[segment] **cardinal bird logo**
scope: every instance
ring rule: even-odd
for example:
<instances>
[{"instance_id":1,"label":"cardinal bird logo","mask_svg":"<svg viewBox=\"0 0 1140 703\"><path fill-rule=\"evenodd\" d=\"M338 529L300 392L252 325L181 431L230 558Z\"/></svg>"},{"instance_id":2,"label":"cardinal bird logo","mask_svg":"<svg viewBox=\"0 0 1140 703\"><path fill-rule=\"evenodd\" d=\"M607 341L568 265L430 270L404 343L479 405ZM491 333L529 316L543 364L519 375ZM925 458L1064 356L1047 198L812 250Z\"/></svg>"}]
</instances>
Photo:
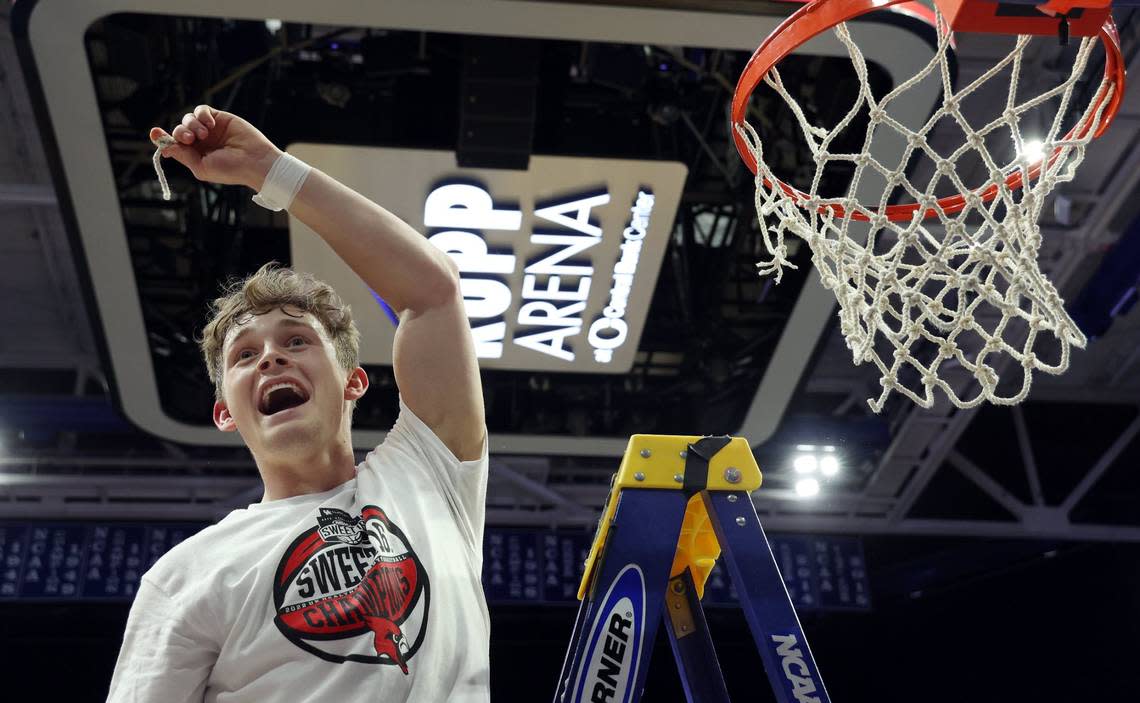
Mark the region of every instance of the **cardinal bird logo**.
<instances>
[{"instance_id":1,"label":"cardinal bird logo","mask_svg":"<svg viewBox=\"0 0 1140 703\"><path fill-rule=\"evenodd\" d=\"M426 630L429 600L429 577L401 529L380 508L369 504L356 517L340 509L322 508L316 524L298 536L283 555L276 573L274 585L275 624L284 635L298 647L327 661L341 663L348 661L396 666L407 676L410 662L422 643Z\"/></svg>"}]
</instances>

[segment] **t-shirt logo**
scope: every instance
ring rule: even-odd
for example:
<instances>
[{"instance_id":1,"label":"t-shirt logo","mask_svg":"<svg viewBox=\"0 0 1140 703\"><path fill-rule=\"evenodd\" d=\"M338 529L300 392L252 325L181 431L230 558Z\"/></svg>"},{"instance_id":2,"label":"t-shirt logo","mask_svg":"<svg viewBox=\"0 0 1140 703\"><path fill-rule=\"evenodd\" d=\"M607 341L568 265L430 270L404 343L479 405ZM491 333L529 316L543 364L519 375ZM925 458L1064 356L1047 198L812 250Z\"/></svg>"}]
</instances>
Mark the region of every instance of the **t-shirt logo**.
<instances>
[{"instance_id":1,"label":"t-shirt logo","mask_svg":"<svg viewBox=\"0 0 1140 703\"><path fill-rule=\"evenodd\" d=\"M318 525L318 533L326 543L337 542L348 544L359 544L365 540L365 534L362 528L362 517L351 517L347 512L338 509L321 507L317 521Z\"/></svg>"},{"instance_id":2,"label":"t-shirt logo","mask_svg":"<svg viewBox=\"0 0 1140 703\"><path fill-rule=\"evenodd\" d=\"M301 534L286 551L279 564L274 583L275 624L288 639L303 650L336 664L347 661L398 666L407 675L408 663L420 647L426 632L429 598L428 576L403 532L376 506L368 505L356 517L340 509L321 508L316 524Z\"/></svg>"}]
</instances>

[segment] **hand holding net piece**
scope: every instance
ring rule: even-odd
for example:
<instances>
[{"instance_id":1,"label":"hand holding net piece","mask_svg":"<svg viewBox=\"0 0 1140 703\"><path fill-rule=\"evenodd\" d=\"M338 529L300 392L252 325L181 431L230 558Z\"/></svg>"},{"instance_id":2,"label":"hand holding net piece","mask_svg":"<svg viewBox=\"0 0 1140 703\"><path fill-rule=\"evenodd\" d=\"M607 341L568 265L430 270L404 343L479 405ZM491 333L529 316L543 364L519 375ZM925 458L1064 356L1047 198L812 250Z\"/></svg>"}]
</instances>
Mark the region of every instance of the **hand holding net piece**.
<instances>
[{"instance_id":1,"label":"hand holding net piece","mask_svg":"<svg viewBox=\"0 0 1140 703\"><path fill-rule=\"evenodd\" d=\"M878 413L894 391L929 409L939 390L957 407L1020 403L1029 392L1034 371L1059 374L1067 370L1071 346L1083 348L1087 339L1064 309L1064 302L1037 262L1042 242L1038 219L1048 195L1058 184L1072 179L1090 141L1108 126L1123 90L1123 71L1115 29L1109 16L1098 37L1083 37L1067 80L1030 98L1018 101L1023 58L1032 37L1019 35L1011 53L966 86L956 89L951 80L952 32L944 16L935 10L938 45L929 64L879 98L871 93L866 61L843 21L868 10L845 14L838 0L815 0L783 24L754 55L733 99L733 123L738 150L755 174L755 201L763 242L771 258L757 264L760 274L780 276L791 265L785 240L789 234L806 241L823 285L837 295L841 331L856 364L873 363L880 373L881 394L867 402ZM860 84L856 103L833 128L814 125L783 82L774 64L798 46L795 39L779 39L780 32L797 19L818 25L801 33L810 36L831 27L847 51ZM787 103L815 160L815 174L805 191L787 184L766 164L760 136L744 118L749 96L761 83ZM912 129L891 116L891 105L924 80L940 80L943 102L923 124ZM964 113L961 103L988 82L1010 77L1005 104L997 116L974 126ZM1070 128L1063 123L1097 43L1106 46L1105 73L1093 97ZM1027 147L1022 121L1030 111L1056 107L1036 156ZM868 120L861 152L837 153L831 149L858 114ZM943 156L930 143L935 124L952 120L964 136L961 144ZM841 161L853 174L846 192L836 197L820 192L824 171ZM903 140L902 154L884 163L871 145L877 133ZM979 186L965 183L956 168L967 155L988 174ZM864 206L854 195L866 179L885 184L877 204ZM918 159L929 159L933 171L927 184L912 182L905 171ZM1012 139L1013 159L1001 160L988 147L1004 132ZM936 189L949 184L955 195L938 198ZM1015 363L1005 380L998 373Z\"/></svg>"}]
</instances>

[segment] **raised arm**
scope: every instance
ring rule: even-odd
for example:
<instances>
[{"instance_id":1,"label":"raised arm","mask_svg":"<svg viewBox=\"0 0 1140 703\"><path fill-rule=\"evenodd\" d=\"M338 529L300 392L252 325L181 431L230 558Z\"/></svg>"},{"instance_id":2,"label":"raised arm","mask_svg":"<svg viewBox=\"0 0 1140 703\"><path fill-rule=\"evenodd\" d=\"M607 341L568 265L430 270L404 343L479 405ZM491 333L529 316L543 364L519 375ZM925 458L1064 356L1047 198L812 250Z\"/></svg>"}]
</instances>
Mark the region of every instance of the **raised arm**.
<instances>
[{"instance_id":1,"label":"raised arm","mask_svg":"<svg viewBox=\"0 0 1140 703\"><path fill-rule=\"evenodd\" d=\"M479 371L460 290L458 271L453 260L395 215L315 168L309 175L289 211L320 235L336 253L400 315L393 351L394 374L404 402L437 434L460 461L479 458L484 440L484 411Z\"/></svg>"},{"instance_id":2,"label":"raised arm","mask_svg":"<svg viewBox=\"0 0 1140 703\"><path fill-rule=\"evenodd\" d=\"M454 262L398 217L315 168L311 170L288 211L322 237L362 280L401 315L393 352L395 378L404 402L431 428L460 460L478 459L484 442L485 425L480 378ZM203 105L185 117L172 134L176 143L162 152L189 167L198 179L217 183L242 184L260 192L268 171L282 152L254 127L238 116ZM157 128L151 130L152 141L166 133Z\"/></svg>"}]
</instances>

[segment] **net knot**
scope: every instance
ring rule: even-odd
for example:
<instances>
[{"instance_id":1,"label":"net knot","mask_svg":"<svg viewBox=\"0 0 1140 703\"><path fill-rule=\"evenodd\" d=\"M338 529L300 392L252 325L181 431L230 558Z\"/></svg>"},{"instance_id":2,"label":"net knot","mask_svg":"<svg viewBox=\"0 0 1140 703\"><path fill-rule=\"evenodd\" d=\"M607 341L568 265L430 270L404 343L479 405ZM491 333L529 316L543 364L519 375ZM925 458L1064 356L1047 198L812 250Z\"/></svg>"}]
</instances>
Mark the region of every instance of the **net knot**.
<instances>
[{"instance_id":1,"label":"net knot","mask_svg":"<svg viewBox=\"0 0 1140 703\"><path fill-rule=\"evenodd\" d=\"M827 136L829 132L826 128L815 126L811 126L809 125L807 129L809 133L819 138L823 138Z\"/></svg>"},{"instance_id":2,"label":"net knot","mask_svg":"<svg viewBox=\"0 0 1140 703\"><path fill-rule=\"evenodd\" d=\"M991 367L984 364L980 364L977 369L974 375L984 388L991 391L996 386L998 379L996 371Z\"/></svg>"}]
</instances>

